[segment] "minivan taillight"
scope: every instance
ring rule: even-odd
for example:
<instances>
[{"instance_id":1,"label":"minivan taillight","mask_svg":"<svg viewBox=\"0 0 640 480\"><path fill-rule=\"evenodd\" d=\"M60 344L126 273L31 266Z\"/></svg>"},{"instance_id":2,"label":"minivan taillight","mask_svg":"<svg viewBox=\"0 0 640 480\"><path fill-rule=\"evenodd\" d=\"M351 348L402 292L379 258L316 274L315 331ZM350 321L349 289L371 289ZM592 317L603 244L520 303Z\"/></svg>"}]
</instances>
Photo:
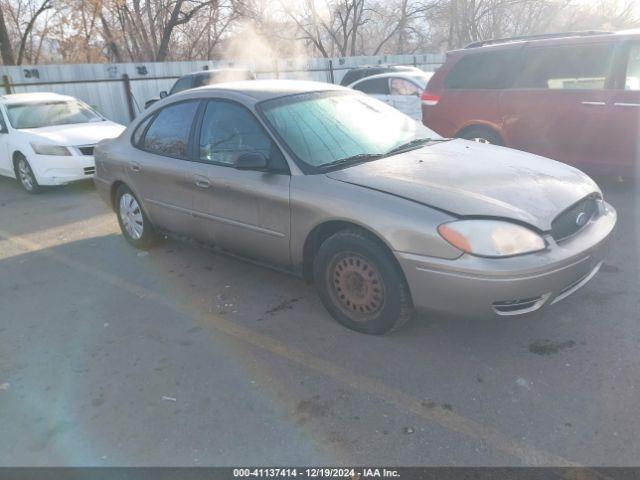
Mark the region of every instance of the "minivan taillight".
<instances>
[{"instance_id":1,"label":"minivan taillight","mask_svg":"<svg viewBox=\"0 0 640 480\"><path fill-rule=\"evenodd\" d=\"M422 92L421 97L421 101L423 105L433 106L438 104L436 103L438 103L440 99L440 95L435 94L431 93L426 90Z\"/></svg>"}]
</instances>

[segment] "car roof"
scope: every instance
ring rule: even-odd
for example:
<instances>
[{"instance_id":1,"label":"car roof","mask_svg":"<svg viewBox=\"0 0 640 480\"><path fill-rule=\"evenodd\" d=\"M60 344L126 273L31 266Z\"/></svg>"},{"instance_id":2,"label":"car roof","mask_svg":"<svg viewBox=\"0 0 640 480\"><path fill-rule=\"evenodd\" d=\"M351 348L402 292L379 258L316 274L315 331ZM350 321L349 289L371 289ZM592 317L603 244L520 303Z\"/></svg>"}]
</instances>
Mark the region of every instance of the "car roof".
<instances>
[{"instance_id":1,"label":"car roof","mask_svg":"<svg viewBox=\"0 0 640 480\"><path fill-rule=\"evenodd\" d=\"M32 92L30 93L25 93L7 94L0 97L0 101L6 104L40 102L46 101L77 100L73 97L50 92Z\"/></svg>"},{"instance_id":2,"label":"car roof","mask_svg":"<svg viewBox=\"0 0 640 480\"><path fill-rule=\"evenodd\" d=\"M530 36L496 39L473 43L464 48L453 50L447 53L454 54L471 54L489 50L494 50L513 48L519 48L525 45L546 46L551 46L572 44L579 43L597 43L603 40L616 40L625 37L640 37L640 29L633 29L624 31L612 32L598 31L576 32L569 32L536 36Z\"/></svg>"},{"instance_id":3,"label":"car roof","mask_svg":"<svg viewBox=\"0 0 640 480\"><path fill-rule=\"evenodd\" d=\"M236 93L251 98L256 102L290 95L326 91L345 91L352 92L352 90L341 86L328 83L302 80L243 80L237 81L227 82L204 86L193 89L186 90L175 95L184 96L198 92L215 92L219 91Z\"/></svg>"},{"instance_id":4,"label":"car roof","mask_svg":"<svg viewBox=\"0 0 640 480\"><path fill-rule=\"evenodd\" d=\"M403 71L389 72L368 76L357 80L350 84L350 86L369 80L373 79L382 78L400 78L411 79L417 76L423 76L428 79L432 76L434 72L426 72L421 70L417 71Z\"/></svg>"}]
</instances>

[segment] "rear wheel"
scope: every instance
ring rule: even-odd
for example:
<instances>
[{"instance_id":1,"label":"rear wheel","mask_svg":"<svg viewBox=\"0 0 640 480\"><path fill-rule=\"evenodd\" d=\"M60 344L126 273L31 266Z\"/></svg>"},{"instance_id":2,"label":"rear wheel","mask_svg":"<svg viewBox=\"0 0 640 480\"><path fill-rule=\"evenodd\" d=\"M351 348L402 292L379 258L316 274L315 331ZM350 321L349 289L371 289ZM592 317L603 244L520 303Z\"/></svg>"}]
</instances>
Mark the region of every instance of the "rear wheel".
<instances>
[{"instance_id":1,"label":"rear wheel","mask_svg":"<svg viewBox=\"0 0 640 480\"><path fill-rule=\"evenodd\" d=\"M116 204L116 212L121 230L126 240L135 247L141 249L148 249L156 238L156 232L142 209L139 201L130 189L125 185L121 185L118 189L115 196Z\"/></svg>"},{"instance_id":2,"label":"rear wheel","mask_svg":"<svg viewBox=\"0 0 640 480\"><path fill-rule=\"evenodd\" d=\"M314 260L314 277L321 300L327 309L338 322L350 329L369 334L382 334L390 332L398 328L412 317L413 307L408 287L401 271L391 254L372 236L361 230L351 229L338 232L323 242Z\"/></svg>"},{"instance_id":3,"label":"rear wheel","mask_svg":"<svg viewBox=\"0 0 640 480\"><path fill-rule=\"evenodd\" d=\"M35 194L40 192L41 188L37 181L29 163L23 155L18 154L15 161L15 170L17 179L22 186L28 193Z\"/></svg>"},{"instance_id":4,"label":"rear wheel","mask_svg":"<svg viewBox=\"0 0 640 480\"><path fill-rule=\"evenodd\" d=\"M459 138L462 138L480 143L492 144L501 146L505 144L500 136L500 135L493 130L487 127L479 126L475 126L462 131L459 135Z\"/></svg>"}]
</instances>

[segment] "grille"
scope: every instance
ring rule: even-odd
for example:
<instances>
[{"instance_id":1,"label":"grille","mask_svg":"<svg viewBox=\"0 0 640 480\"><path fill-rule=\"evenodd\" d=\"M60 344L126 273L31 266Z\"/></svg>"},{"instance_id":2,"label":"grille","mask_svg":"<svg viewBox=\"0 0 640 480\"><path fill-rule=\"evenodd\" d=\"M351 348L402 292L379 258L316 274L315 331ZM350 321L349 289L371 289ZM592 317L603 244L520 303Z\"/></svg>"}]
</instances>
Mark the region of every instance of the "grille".
<instances>
[{"instance_id":1,"label":"grille","mask_svg":"<svg viewBox=\"0 0 640 480\"><path fill-rule=\"evenodd\" d=\"M85 167L84 170L84 174L87 175L94 175L95 173L95 167Z\"/></svg>"},{"instance_id":2,"label":"grille","mask_svg":"<svg viewBox=\"0 0 640 480\"><path fill-rule=\"evenodd\" d=\"M78 147L82 155L88 156L92 156L94 153L94 146L92 145L90 146L88 146Z\"/></svg>"},{"instance_id":3,"label":"grille","mask_svg":"<svg viewBox=\"0 0 640 480\"><path fill-rule=\"evenodd\" d=\"M501 315L514 315L535 310L541 306L545 297L543 296L539 296L523 299L516 299L507 301L493 302L493 307L496 312Z\"/></svg>"},{"instance_id":4,"label":"grille","mask_svg":"<svg viewBox=\"0 0 640 480\"><path fill-rule=\"evenodd\" d=\"M557 241L561 240L574 234L583 228L595 214L598 210L597 199L595 196L589 196L574 205L557 216L552 222L552 236Z\"/></svg>"}]
</instances>

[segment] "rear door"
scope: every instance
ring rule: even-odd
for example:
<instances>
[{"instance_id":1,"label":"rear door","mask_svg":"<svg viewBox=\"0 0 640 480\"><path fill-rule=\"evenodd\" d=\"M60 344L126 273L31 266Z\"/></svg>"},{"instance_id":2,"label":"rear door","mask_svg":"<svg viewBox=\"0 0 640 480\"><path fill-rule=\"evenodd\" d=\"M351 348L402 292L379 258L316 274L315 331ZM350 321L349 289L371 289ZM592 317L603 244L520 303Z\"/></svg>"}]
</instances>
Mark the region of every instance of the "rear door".
<instances>
[{"instance_id":1,"label":"rear door","mask_svg":"<svg viewBox=\"0 0 640 480\"><path fill-rule=\"evenodd\" d=\"M128 162L128 175L133 189L142 201L153 223L170 231L183 234L189 234L193 225L192 209L194 184L189 173L189 148L194 120L200 104L200 100L189 100L171 104L163 108L140 124L134 133L133 143L139 150L138 154Z\"/></svg>"},{"instance_id":2,"label":"rear door","mask_svg":"<svg viewBox=\"0 0 640 480\"><path fill-rule=\"evenodd\" d=\"M197 227L201 237L226 249L252 258L287 267L290 262L289 244L290 232L289 190L290 174L285 160L278 148L251 111L236 102L221 99L207 101L195 140L197 150L191 168L194 200L193 211L198 223ZM269 166L268 171L237 170L234 165L239 155L256 151L268 158Z\"/></svg>"},{"instance_id":3,"label":"rear door","mask_svg":"<svg viewBox=\"0 0 640 480\"><path fill-rule=\"evenodd\" d=\"M531 45L524 49L524 64L512 88L501 91L500 104L507 146L558 160L572 165L586 167L600 157L601 143L600 133L606 128L608 99L615 45L611 42L589 43L582 44L537 46Z\"/></svg>"}]
</instances>

